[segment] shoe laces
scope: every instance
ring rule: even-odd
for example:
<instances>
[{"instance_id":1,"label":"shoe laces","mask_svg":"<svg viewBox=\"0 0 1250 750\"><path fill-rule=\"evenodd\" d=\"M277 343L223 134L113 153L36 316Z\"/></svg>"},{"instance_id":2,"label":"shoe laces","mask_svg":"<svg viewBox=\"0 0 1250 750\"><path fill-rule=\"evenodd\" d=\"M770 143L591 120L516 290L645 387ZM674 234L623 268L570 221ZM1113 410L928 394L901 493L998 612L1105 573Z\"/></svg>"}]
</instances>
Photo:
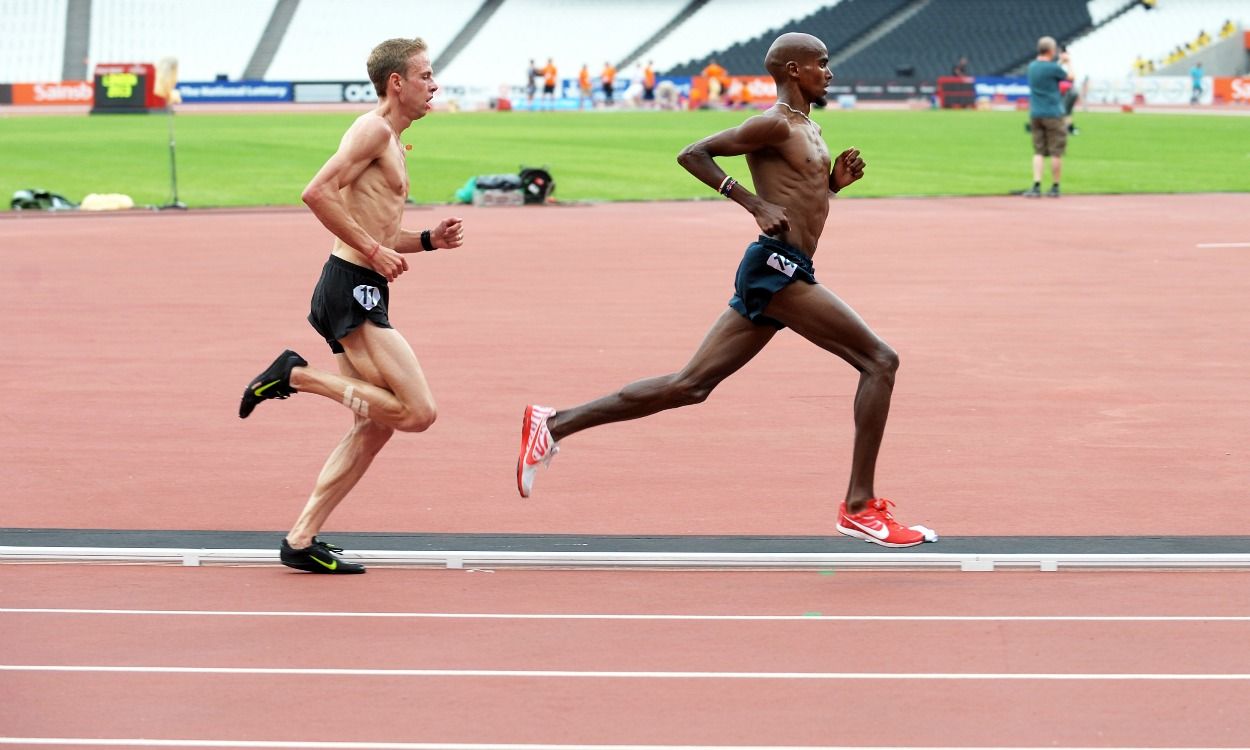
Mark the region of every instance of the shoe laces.
<instances>
[{"instance_id":1,"label":"shoe laces","mask_svg":"<svg viewBox=\"0 0 1250 750\"><path fill-rule=\"evenodd\" d=\"M876 498L871 501L870 506L882 519L886 524L899 525L893 517L889 507L895 506L894 502L885 498Z\"/></svg>"},{"instance_id":2,"label":"shoe laces","mask_svg":"<svg viewBox=\"0 0 1250 750\"><path fill-rule=\"evenodd\" d=\"M343 548L332 543L313 537L313 544L320 546L334 553L340 553L345 552Z\"/></svg>"},{"instance_id":3,"label":"shoe laces","mask_svg":"<svg viewBox=\"0 0 1250 750\"><path fill-rule=\"evenodd\" d=\"M551 462L555 456L559 451L559 444L553 440L549 444L547 450L539 460L544 466L549 468ZM550 441L550 436L548 433L548 438Z\"/></svg>"}]
</instances>

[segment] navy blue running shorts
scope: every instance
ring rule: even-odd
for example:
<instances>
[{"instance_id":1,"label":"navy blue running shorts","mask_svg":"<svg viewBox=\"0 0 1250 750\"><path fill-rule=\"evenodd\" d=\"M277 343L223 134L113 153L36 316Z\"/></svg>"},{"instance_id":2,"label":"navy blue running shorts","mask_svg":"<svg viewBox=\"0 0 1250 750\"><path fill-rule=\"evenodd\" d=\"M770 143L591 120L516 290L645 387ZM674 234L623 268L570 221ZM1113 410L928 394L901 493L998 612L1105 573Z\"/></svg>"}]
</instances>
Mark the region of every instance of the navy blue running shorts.
<instances>
[{"instance_id":1,"label":"navy blue running shorts","mask_svg":"<svg viewBox=\"0 0 1250 750\"><path fill-rule=\"evenodd\" d=\"M783 242L761 234L759 239L749 245L738 268L735 280L735 293L729 302L730 306L754 324L771 326L780 329L786 327L782 323L763 314L773 296L782 289L795 281L816 284L812 259L801 251Z\"/></svg>"},{"instance_id":2,"label":"navy blue running shorts","mask_svg":"<svg viewBox=\"0 0 1250 750\"><path fill-rule=\"evenodd\" d=\"M323 267L320 278L313 292L308 320L312 326L327 342L335 354L345 353L340 341L367 320L380 327L392 328L388 316L389 291L387 279L373 270L349 262L331 254Z\"/></svg>"}]
</instances>

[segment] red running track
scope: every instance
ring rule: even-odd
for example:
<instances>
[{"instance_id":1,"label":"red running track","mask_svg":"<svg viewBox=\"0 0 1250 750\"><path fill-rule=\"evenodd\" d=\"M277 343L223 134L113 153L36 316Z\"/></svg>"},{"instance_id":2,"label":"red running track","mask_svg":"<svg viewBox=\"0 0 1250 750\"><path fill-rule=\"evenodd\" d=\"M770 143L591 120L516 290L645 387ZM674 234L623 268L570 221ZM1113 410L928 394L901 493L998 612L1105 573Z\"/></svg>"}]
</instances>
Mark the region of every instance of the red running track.
<instances>
[{"instance_id":1,"label":"red running track","mask_svg":"<svg viewBox=\"0 0 1250 750\"><path fill-rule=\"evenodd\" d=\"M13 565L1 567L0 654L1 674L7 698L0 704L0 737L303 742L730 746L885 746L1230 747L1250 744L1250 651L1250 577L1243 573L904 573L375 570L350 582L271 569ZM121 668L122 672L81 671L90 667ZM236 669L226 674L189 670Z\"/></svg>"},{"instance_id":2,"label":"red running track","mask_svg":"<svg viewBox=\"0 0 1250 750\"><path fill-rule=\"evenodd\" d=\"M1016 199L838 200L816 262L817 276L851 303L900 351L903 362L879 468L878 491L900 502L901 519L953 535L1242 535L1250 533L1243 492L1250 484L1247 295L1250 194ZM832 534L833 507L846 484L855 373L848 366L787 333L702 405L576 436L537 484L533 501L518 502L512 479L520 414L527 401L564 405L595 397L630 380L680 368L729 297L734 268L753 230L749 215L723 202L534 209L413 209L406 223L421 227L452 211L466 216L467 247L413 258L413 270L393 288L393 321L412 340L440 403L440 420L429 433L395 438L329 530L642 534ZM7 250L0 288L6 348L0 379L7 395L0 449L7 526L143 529L286 529L303 504L314 477L349 421L346 410L310 395L264 405L245 423L235 417L241 386L282 348L291 345L323 368L333 363L303 318L329 236L306 211L3 218L0 243Z\"/></svg>"}]
</instances>

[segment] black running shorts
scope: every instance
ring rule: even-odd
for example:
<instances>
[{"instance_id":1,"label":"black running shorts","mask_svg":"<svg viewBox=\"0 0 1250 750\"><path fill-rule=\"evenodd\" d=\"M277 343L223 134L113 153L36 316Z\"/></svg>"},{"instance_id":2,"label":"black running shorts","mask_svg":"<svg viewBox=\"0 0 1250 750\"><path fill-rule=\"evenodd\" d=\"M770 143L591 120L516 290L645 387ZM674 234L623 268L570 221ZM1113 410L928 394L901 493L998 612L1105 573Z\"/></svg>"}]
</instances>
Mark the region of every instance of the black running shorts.
<instances>
[{"instance_id":1,"label":"black running shorts","mask_svg":"<svg viewBox=\"0 0 1250 750\"><path fill-rule=\"evenodd\" d=\"M323 267L320 278L313 292L308 320L313 327L327 342L335 355L345 352L339 341L368 320L379 327L392 328L388 316L389 291L387 279L373 270L349 262L332 254Z\"/></svg>"},{"instance_id":2,"label":"black running shorts","mask_svg":"<svg viewBox=\"0 0 1250 750\"><path fill-rule=\"evenodd\" d=\"M767 325L780 329L786 327L782 323L763 314L773 296L782 289L796 281L815 284L814 267L810 257L785 243L761 234L759 239L749 245L738 268L735 280L735 294L728 303L732 308L757 325Z\"/></svg>"}]
</instances>

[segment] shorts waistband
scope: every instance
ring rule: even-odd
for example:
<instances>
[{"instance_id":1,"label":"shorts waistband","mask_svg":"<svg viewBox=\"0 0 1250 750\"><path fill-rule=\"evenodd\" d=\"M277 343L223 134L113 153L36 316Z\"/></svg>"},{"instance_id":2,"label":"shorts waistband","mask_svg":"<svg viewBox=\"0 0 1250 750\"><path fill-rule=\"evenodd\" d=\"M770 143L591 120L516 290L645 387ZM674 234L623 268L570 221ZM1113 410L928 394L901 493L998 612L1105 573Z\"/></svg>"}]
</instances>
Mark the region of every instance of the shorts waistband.
<instances>
[{"instance_id":1,"label":"shorts waistband","mask_svg":"<svg viewBox=\"0 0 1250 750\"><path fill-rule=\"evenodd\" d=\"M359 265L346 260L338 256L331 254L328 260L328 264L350 272L367 278L382 285L387 285L388 282L386 278L377 272L370 268Z\"/></svg>"},{"instance_id":2,"label":"shorts waistband","mask_svg":"<svg viewBox=\"0 0 1250 750\"><path fill-rule=\"evenodd\" d=\"M810 272L813 268L813 262L811 257L803 251L775 238L761 234L756 242L762 246L782 253L791 259L799 263Z\"/></svg>"}]
</instances>

